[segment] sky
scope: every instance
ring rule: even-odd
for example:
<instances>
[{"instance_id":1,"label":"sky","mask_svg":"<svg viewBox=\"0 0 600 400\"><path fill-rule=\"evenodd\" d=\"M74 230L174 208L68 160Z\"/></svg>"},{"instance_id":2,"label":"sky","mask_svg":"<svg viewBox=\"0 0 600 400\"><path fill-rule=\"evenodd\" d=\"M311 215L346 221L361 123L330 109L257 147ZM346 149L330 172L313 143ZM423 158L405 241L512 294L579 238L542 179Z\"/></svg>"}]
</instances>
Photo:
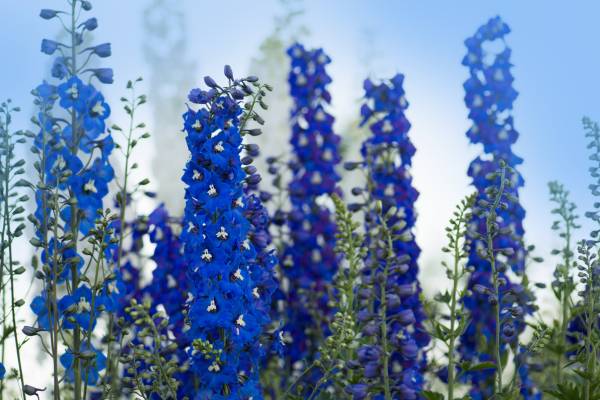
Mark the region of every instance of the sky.
<instances>
[{"instance_id":1,"label":"sky","mask_svg":"<svg viewBox=\"0 0 600 400\"><path fill-rule=\"evenodd\" d=\"M491 17L499 14L513 29L507 40L511 48L516 88L520 93L514 108L515 124L521 135L513 150L526 160L520 169L527 183L520 196L527 213L525 223L527 243L536 244L547 262L530 270L534 280L549 281L554 265L548 251L559 243L550 230L551 221L547 182L556 179L564 183L583 214L593 204L587 189L588 182L586 145L581 125L581 116L600 117L596 94L600 92L600 56L596 49L600 28L596 19L600 12L600 3L594 0L571 2L532 0L481 1L477 0L434 1L382 0L306 0L300 3L306 12L300 21L310 30L304 44L310 47L323 47L333 60L329 71L332 77L333 113L336 117L338 131L357 116L363 78L387 78L398 72L405 74L405 88L410 106L407 115L412 124L410 135L417 149L413 168L414 184L421 193L417 206L420 215L415 235L422 248L423 285L433 291L438 281L427 278L439 272L440 248L445 242L443 229L455 204L471 190L466 172L469 162L479 153L480 147L469 145L465 133L469 126L462 85L467 76L467 69L460 64L465 52L463 41ZM235 71L246 72L262 41L273 29L273 18L281 12L281 5L277 0L243 1L171 0L172 5L184 12L188 46L181 58L195 63L193 81L199 83L204 75L220 76L223 64L231 64ZM54 21L44 21L38 17L40 8L59 8L66 2L55 0L0 1L0 55L0 97L9 97L24 109L15 124L26 127L32 111L30 91L46 76L49 65L47 57L39 52L41 38L54 38L58 29ZM106 63L115 69L115 85L102 89L115 106L127 80L151 73L142 46L160 46L145 36L142 21L144 11L153 0L103 0L94 2L93 14L101 25L94 35L97 42L112 42L113 55ZM140 164L151 174L150 160L162 157L153 146L145 146ZM180 94L182 112L187 91ZM118 123L124 116L115 111L114 118ZM154 136L174 134L170 132L154 132ZM148 111L145 116L150 120L157 117ZM584 224L583 234L589 230L589 224Z\"/></svg>"}]
</instances>

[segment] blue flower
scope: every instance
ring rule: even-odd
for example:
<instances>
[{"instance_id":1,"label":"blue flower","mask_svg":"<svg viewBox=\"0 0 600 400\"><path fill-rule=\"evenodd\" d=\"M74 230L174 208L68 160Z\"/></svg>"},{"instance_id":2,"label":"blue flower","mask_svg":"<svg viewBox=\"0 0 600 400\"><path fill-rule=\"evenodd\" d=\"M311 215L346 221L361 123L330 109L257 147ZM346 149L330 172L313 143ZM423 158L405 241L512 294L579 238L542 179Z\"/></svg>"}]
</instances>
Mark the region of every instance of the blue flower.
<instances>
[{"instance_id":1,"label":"blue flower","mask_svg":"<svg viewBox=\"0 0 600 400\"><path fill-rule=\"evenodd\" d=\"M109 57L111 54L111 47L110 43L102 43L104 44L97 45L88 49L91 51L91 52L99 57L104 58Z\"/></svg>"},{"instance_id":2,"label":"blue flower","mask_svg":"<svg viewBox=\"0 0 600 400\"><path fill-rule=\"evenodd\" d=\"M479 28L475 35L465 41L468 51L462 63L469 69L469 77L465 83L465 103L469 109L469 117L473 123L466 135L471 142L482 145L486 157L477 157L469 166L468 173L481 198L486 198L485 189L491 185L497 186L498 180L489 181L489 174L498 171L500 159L514 170L523 160L512 152L512 146L518 138L511 112L517 93L512 86L513 78L511 73L510 50L507 46L495 53L488 52L485 43L502 40L511 30L499 17L495 17ZM471 322L461 338L459 350L463 358L472 362L492 360L496 323L493 311L496 303L501 305L501 320L502 352L506 351L506 343L518 347L518 337L525 329L524 315L532 313L536 308L532 294L521 285L513 283L505 271L500 271L499 276L507 283L500 287L499 299L490 292L492 273L489 261L483 258L477 250L484 244L481 238L475 238L470 248L468 264L476 270L470 274L468 284L472 294L464 299L465 305L470 314ZM494 240L494 248L511 249L504 262L518 276L524 274L526 250L523 243L525 211L518 201L519 190L524 184L523 178L516 172L511 175L513 186L507 190L516 200L508 203L508 207L498 211L500 229L508 232L498 234ZM487 397L492 394L493 372L486 370L467 374L472 383L471 395ZM470 225L470 230L481 233L486 232L485 217L474 215ZM526 381L527 368L521 367L522 381ZM486 345L481 346L481 337L485 337Z\"/></svg>"},{"instance_id":3,"label":"blue flower","mask_svg":"<svg viewBox=\"0 0 600 400\"><path fill-rule=\"evenodd\" d=\"M61 44L55 41L46 39L43 39L42 42L41 47L41 51L46 54L51 55L56 51Z\"/></svg>"},{"instance_id":4,"label":"blue flower","mask_svg":"<svg viewBox=\"0 0 600 400\"><path fill-rule=\"evenodd\" d=\"M99 379L99 373L106 368L106 357L103 353L85 342L81 347L80 353L86 357L79 357L81 361L81 368L80 373L82 381L91 386L95 386ZM75 356L69 348L64 354L60 356L60 361L65 370L65 377L67 382L74 382L75 378L74 369L74 364Z\"/></svg>"},{"instance_id":5,"label":"blue flower","mask_svg":"<svg viewBox=\"0 0 600 400\"><path fill-rule=\"evenodd\" d=\"M67 62L65 58L63 57L58 57L54 59L53 64L51 71L52 78L53 77L59 79L64 79L69 73L69 71L66 62Z\"/></svg>"},{"instance_id":6,"label":"blue flower","mask_svg":"<svg viewBox=\"0 0 600 400\"><path fill-rule=\"evenodd\" d=\"M110 68L98 68L94 69L89 69L92 73L101 83L108 84L112 84L114 79L113 78L113 70Z\"/></svg>"},{"instance_id":7,"label":"blue flower","mask_svg":"<svg viewBox=\"0 0 600 400\"><path fill-rule=\"evenodd\" d=\"M86 131L86 138L92 140L96 138L101 134L105 132L106 127L105 122L110 114L110 106L106 103L102 94L97 91L91 95L88 101L84 116L84 120L83 125Z\"/></svg>"},{"instance_id":8,"label":"blue flower","mask_svg":"<svg viewBox=\"0 0 600 400\"><path fill-rule=\"evenodd\" d=\"M85 331L93 330L100 314L104 308L106 300L103 295L97 295L93 296L91 289L87 286L82 285L75 290L72 294L63 296L58 302L58 309L63 316L63 327L66 329L74 329L76 326Z\"/></svg>"},{"instance_id":9,"label":"blue flower","mask_svg":"<svg viewBox=\"0 0 600 400\"><path fill-rule=\"evenodd\" d=\"M60 105L65 109L73 108L77 111L81 113L85 112L87 106L89 101L89 97L93 94L93 87L86 85L77 76L73 76L69 79L58 86L58 92L60 99Z\"/></svg>"},{"instance_id":10,"label":"blue flower","mask_svg":"<svg viewBox=\"0 0 600 400\"><path fill-rule=\"evenodd\" d=\"M405 115L408 105L403 87L404 76L398 73L392 79L378 83L368 80L364 81L365 101L361 108L362 124L368 124L372 134L363 144L361 150L363 161L358 164L368 171L369 183L366 188L358 187L352 190L357 195L369 194L365 204L365 228L367 232L374 232L374 224L380 223L378 214L374 208L375 202L380 202L387 226L396 227L398 239L394 239L392 243L396 262L390 264L385 254L377 245L377 239L367 236L369 252L365 260L365 269L359 294L361 310L358 314L364 336L373 337L377 344L372 346L381 353L381 324L387 324L387 339L390 365L388 373L392 384L392 390L398 398L414 399L421 390L426 361L424 349L430 339L424 327L425 312L419 297L421 292L418 276L419 270L417 260L421 250L414 239L413 229L416 221L414 204L419 194L412 185L410 169L415 149L408 136L410 125ZM381 362L379 358L368 361L364 358L367 348L363 347L358 353L358 360L363 365L364 383L372 386L373 393L381 393ZM384 288L386 304L384 317L379 296Z\"/></svg>"},{"instance_id":11,"label":"blue flower","mask_svg":"<svg viewBox=\"0 0 600 400\"><path fill-rule=\"evenodd\" d=\"M1 362L0 364L0 380L4 379L6 371L5 367Z\"/></svg>"},{"instance_id":12,"label":"blue flower","mask_svg":"<svg viewBox=\"0 0 600 400\"><path fill-rule=\"evenodd\" d=\"M252 239L253 228L245 211L249 202L244 192L244 182L247 178L240 159L242 147L239 127L242 110L240 102L233 97L232 88L213 92L198 110L189 109L183 116L187 144L191 154L182 179L186 185L186 203L181 236L189 289L193 299L189 304L188 316L190 328L187 334L191 340L203 340L221 353L218 358L192 350L192 370L202 383L202 389L195 397L202 399L220 399L260 397L258 378L259 361L263 353L259 339L263 328L269 321L268 290L253 279L263 278L256 260L257 250ZM202 90L192 90L191 100L202 96ZM204 78L210 87L220 87L212 78ZM180 274L174 268L178 263L161 273ZM227 385L227 395L222 393ZM256 300L264 295L262 302Z\"/></svg>"},{"instance_id":13,"label":"blue flower","mask_svg":"<svg viewBox=\"0 0 600 400\"><path fill-rule=\"evenodd\" d=\"M79 25L83 27L83 28L89 31L93 31L94 30L98 27L98 23L96 18L90 18Z\"/></svg>"},{"instance_id":14,"label":"blue flower","mask_svg":"<svg viewBox=\"0 0 600 400\"><path fill-rule=\"evenodd\" d=\"M319 348L316 331L322 331L327 336L327 322L316 327L311 309L318 309L323 315L323 322L333 314L328 301L328 291L338 267L338 257L334 251L336 226L331 212L317 200L320 196L336 193L341 194L337 185L340 179L336 169L340 161L339 148L340 138L333 130L333 116L327 112L331 97L327 88L331 80L325 69L331 61L322 49L308 50L299 44L295 44L287 50L291 63L291 70L289 74L290 93L294 102L292 113L292 135L290 141L294 153L288 164L292 173L288 188L292 207L287 216L287 223L290 234L290 242L281 255L282 271L289 284L286 293L286 331L290 333L293 344L290 348L290 363L302 360L309 362L317 355Z\"/></svg>"},{"instance_id":15,"label":"blue flower","mask_svg":"<svg viewBox=\"0 0 600 400\"><path fill-rule=\"evenodd\" d=\"M48 9L42 9L40 12L40 17L47 20L54 18L58 15L59 11Z\"/></svg>"},{"instance_id":16,"label":"blue flower","mask_svg":"<svg viewBox=\"0 0 600 400\"><path fill-rule=\"evenodd\" d=\"M41 296L37 296L31 301L30 307L37 317L37 322L40 327L47 330L50 329L51 323L51 313L52 312L48 311L53 309L49 308L47 297Z\"/></svg>"}]
</instances>

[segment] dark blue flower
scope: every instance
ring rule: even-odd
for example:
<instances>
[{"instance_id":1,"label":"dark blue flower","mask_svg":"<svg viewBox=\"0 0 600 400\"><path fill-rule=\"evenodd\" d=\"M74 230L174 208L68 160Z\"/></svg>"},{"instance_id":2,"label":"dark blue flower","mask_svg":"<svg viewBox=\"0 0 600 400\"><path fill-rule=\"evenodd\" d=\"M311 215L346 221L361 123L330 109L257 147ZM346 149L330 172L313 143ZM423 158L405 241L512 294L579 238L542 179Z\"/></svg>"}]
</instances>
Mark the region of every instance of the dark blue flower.
<instances>
[{"instance_id":1,"label":"dark blue flower","mask_svg":"<svg viewBox=\"0 0 600 400\"><path fill-rule=\"evenodd\" d=\"M97 68L93 69L89 69L89 70L101 83L108 84L112 84L114 80L113 75L113 70L110 68Z\"/></svg>"},{"instance_id":2,"label":"dark blue flower","mask_svg":"<svg viewBox=\"0 0 600 400\"><path fill-rule=\"evenodd\" d=\"M326 321L332 314L327 293L338 267L338 257L334 251L336 226L331 211L317 200L320 196L341 192L337 186L340 179L336 169L340 161L339 148L340 138L333 130L333 116L327 112L331 98L327 88L331 80L325 69L331 60L321 49L309 50L296 43L287 50L291 63L291 68L288 78L290 93L294 102L292 113L292 135L290 141L294 153L288 164L292 173L288 188L292 208L287 215L287 223L290 233L290 242L281 255L282 271L288 281L285 330L291 334L293 344L290 349L291 364L303 359L308 363L320 351L316 331L323 331L324 336L328 334ZM322 326L317 326L310 309L318 309L322 316Z\"/></svg>"},{"instance_id":3,"label":"dark blue flower","mask_svg":"<svg viewBox=\"0 0 600 400\"><path fill-rule=\"evenodd\" d=\"M48 9L42 9L40 12L40 17L47 20L54 18L58 15L59 11Z\"/></svg>"},{"instance_id":4,"label":"dark blue flower","mask_svg":"<svg viewBox=\"0 0 600 400\"><path fill-rule=\"evenodd\" d=\"M368 385L359 383L360 384L354 384L346 387L345 390L347 393L351 395L353 400L363 400L367 398L368 394L368 389L369 389Z\"/></svg>"},{"instance_id":5,"label":"dark blue flower","mask_svg":"<svg viewBox=\"0 0 600 400\"><path fill-rule=\"evenodd\" d=\"M41 51L46 54L51 55L56 51L61 44L55 41L47 39L43 39L42 42L41 47Z\"/></svg>"},{"instance_id":6,"label":"dark blue flower","mask_svg":"<svg viewBox=\"0 0 600 400\"><path fill-rule=\"evenodd\" d=\"M506 191L517 200L509 202L507 208L498 211L499 228L503 231L494 238L494 248L507 249L503 263L510 267L516 275L524 274L526 252L523 243L525 211L518 201L520 187L524 185L523 179L515 169L523 160L512 152L512 146L518 138L510 112L518 93L512 87L513 78L511 73L510 50L505 44L500 51L492 52L487 48L486 43L502 40L511 30L499 17L495 17L479 28L475 35L466 40L467 54L462 62L469 70L469 77L464 84L465 94L465 103L469 109L469 117L473 123L466 135L471 142L482 145L485 156L476 158L469 166L468 173L481 198L486 198L485 188L498 185L498 179L490 181L489 176L500 168L500 159L515 171L511 176L513 186ZM498 272L500 278L507 283L500 288L498 296L491 290L492 273L490 263L476 250L486 245L480 237L472 240L468 263L474 270L467 282L472 294L464 299L465 305L470 314L471 322L461 338L459 349L463 359L473 362L492 360L496 345L501 346L504 353L507 344L518 347L518 336L525 329L524 316L535 311L532 294L522 286L511 282L511 278L503 271ZM472 396L491 397L493 384L493 372L485 370L467 374L472 383ZM486 231L486 218L476 211L470 224L470 231L482 233ZM502 324L500 328L502 343L495 344L496 321L493 310L497 303L500 308ZM487 340L481 341L481 336Z\"/></svg>"},{"instance_id":7,"label":"dark blue flower","mask_svg":"<svg viewBox=\"0 0 600 400\"><path fill-rule=\"evenodd\" d=\"M66 64L66 59L63 57L58 57L54 59L53 64L51 71L51 75L55 78L59 79L63 79L67 76L69 72L68 68Z\"/></svg>"},{"instance_id":8,"label":"dark blue flower","mask_svg":"<svg viewBox=\"0 0 600 400\"><path fill-rule=\"evenodd\" d=\"M96 18L91 18L87 20L80 24L83 28L89 31L93 31L94 30L98 27L98 23Z\"/></svg>"},{"instance_id":9,"label":"dark blue flower","mask_svg":"<svg viewBox=\"0 0 600 400\"><path fill-rule=\"evenodd\" d=\"M396 238L392 243L396 263L389 263L384 250L377 246L377 238L366 237L369 253L365 260L366 267L363 272L361 288L359 292L362 308L359 314L373 316L361 322L363 333L372 337L382 346L381 325L386 324L387 340L389 344L389 374L395 395L399 398L416 398L416 393L420 391L426 364L424 349L430 340L424 328L425 311L419 297L421 292L418 276L419 269L417 261L420 251L412 232L416 221L415 202L419 194L412 185L410 169L415 149L408 136L410 124L405 115L408 105L403 87L404 76L398 73L392 79L378 83L368 80L364 81L365 101L361 108L362 124L368 124L372 134L363 144L361 150L363 161L357 164L368 170L369 186L354 188L353 193L358 196L369 195L365 213L365 228L367 232L376 232L375 225L381 223L373 204L380 201L383 215L387 215L386 223L391 227L395 227L403 238ZM371 384L375 393L381 393L380 375L366 368L364 372L365 384ZM379 295L385 289L386 312L384 317Z\"/></svg>"},{"instance_id":10,"label":"dark blue flower","mask_svg":"<svg viewBox=\"0 0 600 400\"><path fill-rule=\"evenodd\" d=\"M111 47L110 43L102 43L104 44L97 45L93 47L89 48L90 51L100 57L103 58L109 57L111 54Z\"/></svg>"}]
</instances>

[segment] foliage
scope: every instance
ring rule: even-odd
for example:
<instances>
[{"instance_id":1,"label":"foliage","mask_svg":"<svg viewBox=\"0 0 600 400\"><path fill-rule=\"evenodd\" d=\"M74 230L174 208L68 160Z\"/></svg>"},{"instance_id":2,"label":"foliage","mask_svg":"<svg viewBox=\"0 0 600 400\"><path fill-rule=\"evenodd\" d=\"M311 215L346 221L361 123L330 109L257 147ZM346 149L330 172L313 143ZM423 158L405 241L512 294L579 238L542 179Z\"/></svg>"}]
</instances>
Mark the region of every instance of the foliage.
<instances>
[{"instance_id":1,"label":"foliage","mask_svg":"<svg viewBox=\"0 0 600 400\"><path fill-rule=\"evenodd\" d=\"M411 176L416 148L411 141L403 74L384 80L365 79L359 129L366 131L358 162L344 162L345 169L362 174L362 180L347 182L354 200L342 200L342 137L336 133L331 105L329 57L322 48L308 49L298 42L288 47L289 67L277 69L279 78L287 74L290 96L278 88L276 101L290 102L291 152L264 159L273 178L270 188L262 182L259 137L263 132L271 87L254 76L236 77L228 64L224 68L225 84L204 76L204 88L191 89L182 121L188 153L181 181L186 189L181 193L157 188L172 201L185 200L183 215L158 202L139 166L139 144L151 137L139 108L149 101L140 91L141 78L126 83L127 94L120 100L128 125L109 124L111 109L98 84L112 84L113 71L97 64L111 55L111 45L90 43L99 21L86 15L93 7L88 0L67 0L67 10L43 9L40 17L60 23L65 41L43 39L40 51L52 57L51 77L34 88L34 132L14 129L13 115L20 110L8 100L0 104L0 349L0 398L109 399L305 399L402 400L557 399L600 399L600 270L599 265L600 201L585 216L597 226L580 241L577 210L564 184L549 182L554 231L560 244L551 254L558 257L550 290L559 305L550 321L538 312L536 297L545 285L529 282L529 266L543 261L526 242L519 192L525 181L517 169L523 160L512 152L518 136L511 113L516 95L506 37L511 29L498 17L492 18L467 39L465 101L472 124L466 137L483 149L467 170L476 191L458 203L446 229L448 243L441 250L449 259L441 263L449 283L430 302L421 291L416 202L419 194ZM161 71L182 73L171 81L181 87L192 64L183 60L171 71L172 57L186 47L181 26L169 50L148 48L149 59L159 64L153 75L151 95L158 98L168 84ZM302 12L291 6L261 48L265 59L284 64L286 41L305 30L288 28ZM586 117L583 124L591 153L591 194L600 197L600 125ZM29 371L23 346L38 346L41 361L49 364L51 383ZM169 24L146 12L147 28L159 38ZM21 261L20 246L27 240L34 254L30 262ZM171 124L172 108L154 116L165 127ZM22 323L28 301L33 323ZM29 285L34 293L31 301L19 288ZM180 21L183 15L169 8L169 16ZM499 53L487 46L500 41Z\"/></svg>"}]
</instances>

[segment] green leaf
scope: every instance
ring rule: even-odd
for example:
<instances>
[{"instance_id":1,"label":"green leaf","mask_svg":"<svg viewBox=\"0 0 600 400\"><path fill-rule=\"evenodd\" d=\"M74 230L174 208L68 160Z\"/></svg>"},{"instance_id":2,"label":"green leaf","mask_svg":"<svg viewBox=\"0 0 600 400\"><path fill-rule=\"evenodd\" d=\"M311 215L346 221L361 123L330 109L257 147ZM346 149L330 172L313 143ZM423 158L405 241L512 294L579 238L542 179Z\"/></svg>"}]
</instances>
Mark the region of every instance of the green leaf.
<instances>
[{"instance_id":1,"label":"green leaf","mask_svg":"<svg viewBox=\"0 0 600 400\"><path fill-rule=\"evenodd\" d=\"M489 369L493 369L497 368L495 363L490 361L486 361L486 362L479 363L472 365L468 366L468 371L479 371Z\"/></svg>"},{"instance_id":2,"label":"green leaf","mask_svg":"<svg viewBox=\"0 0 600 400\"><path fill-rule=\"evenodd\" d=\"M428 391L423 391L422 394L425 399L430 400L444 400L444 395L438 392Z\"/></svg>"}]
</instances>

